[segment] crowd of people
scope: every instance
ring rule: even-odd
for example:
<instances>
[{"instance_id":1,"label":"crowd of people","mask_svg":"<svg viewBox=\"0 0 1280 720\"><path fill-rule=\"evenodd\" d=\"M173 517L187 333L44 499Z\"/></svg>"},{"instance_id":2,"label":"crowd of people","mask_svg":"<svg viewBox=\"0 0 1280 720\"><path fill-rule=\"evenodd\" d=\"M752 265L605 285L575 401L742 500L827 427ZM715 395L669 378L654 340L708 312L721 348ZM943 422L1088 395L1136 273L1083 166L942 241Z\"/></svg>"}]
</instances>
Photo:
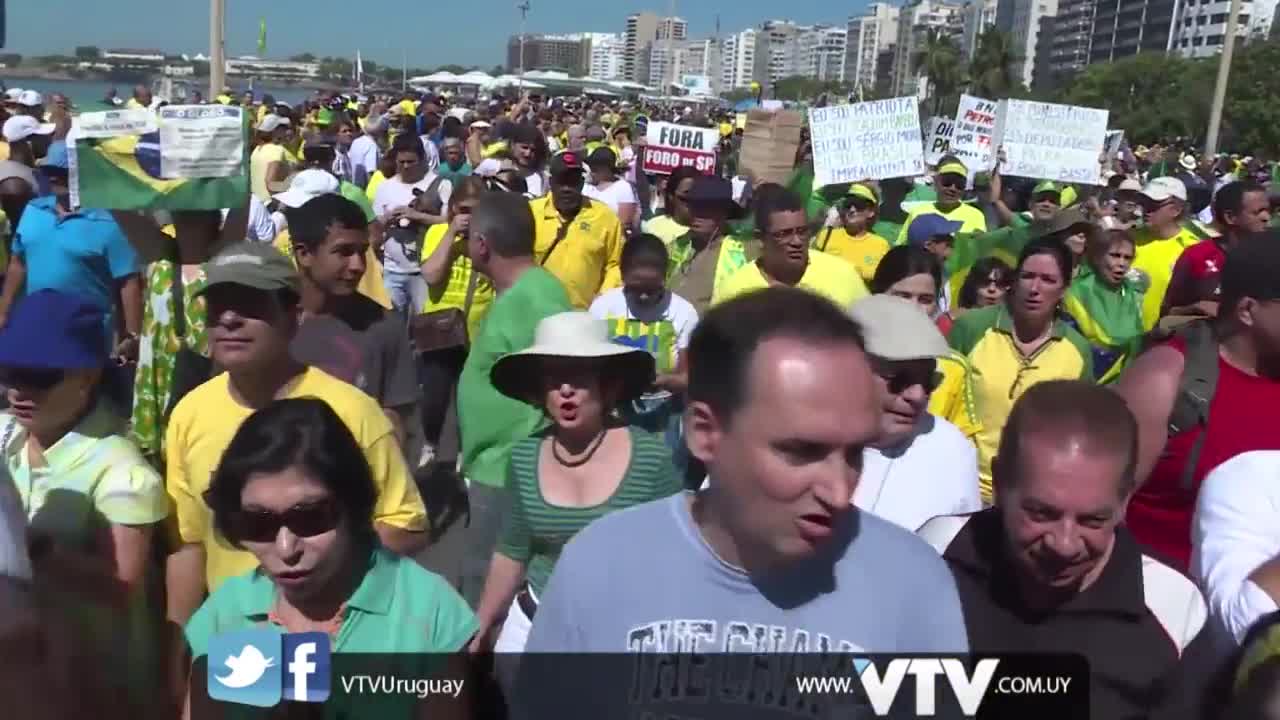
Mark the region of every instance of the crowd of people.
<instances>
[{"instance_id":1,"label":"crowd of people","mask_svg":"<svg viewBox=\"0 0 1280 720\"><path fill-rule=\"evenodd\" d=\"M490 682L431 712L450 717L569 716L583 699L531 657L546 653L1076 653L1088 659L1092 718L1272 718L1280 698L1280 493L1266 485L1280 470L1280 243L1272 230L1272 166L1256 158L1141 147L1102 159L1102 187L1011 177L946 156L924 176L814 188L811 149L803 141L787 183L764 182L738 163L743 132L725 110L580 99L317 94L296 108L250 93L211 100L245 108L253 137L244 204L219 210L121 211L73 206L66 138L76 120L66 98L10 90L4 97L0 205L5 215L0 313L0 650L2 701L21 718L200 716L211 709L203 668L217 635L255 627L328 634L335 654L439 654ZM716 171L645 172L645 126L657 119L719 129ZM325 706L324 717L383 717L391 707L344 696ZM457 534L463 555L452 572L424 568L443 533ZM161 104L140 86L129 107ZM436 507L443 496L462 499L460 514Z\"/></svg>"}]
</instances>

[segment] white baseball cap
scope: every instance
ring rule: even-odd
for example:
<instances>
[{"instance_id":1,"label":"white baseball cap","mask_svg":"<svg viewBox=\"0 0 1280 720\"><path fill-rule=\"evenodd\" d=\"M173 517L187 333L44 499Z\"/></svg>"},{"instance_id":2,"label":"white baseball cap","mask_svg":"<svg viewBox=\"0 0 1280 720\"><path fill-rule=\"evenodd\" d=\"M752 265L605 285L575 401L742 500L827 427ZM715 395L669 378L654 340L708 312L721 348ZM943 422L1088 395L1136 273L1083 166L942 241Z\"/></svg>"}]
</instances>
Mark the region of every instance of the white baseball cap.
<instances>
[{"instance_id":1,"label":"white baseball cap","mask_svg":"<svg viewBox=\"0 0 1280 720\"><path fill-rule=\"evenodd\" d=\"M1187 192L1183 182L1173 177L1159 177L1150 180L1142 190L1142 194L1154 202L1163 202L1171 198L1175 198L1187 202Z\"/></svg>"},{"instance_id":2,"label":"white baseball cap","mask_svg":"<svg viewBox=\"0 0 1280 720\"><path fill-rule=\"evenodd\" d=\"M20 105L28 107L35 107L43 105L43 97L39 92L32 90L25 90L20 93L16 101Z\"/></svg>"},{"instance_id":3,"label":"white baseball cap","mask_svg":"<svg viewBox=\"0 0 1280 720\"><path fill-rule=\"evenodd\" d=\"M1128 177L1121 182L1117 188L1117 191L1123 191L1142 192L1142 186L1136 178Z\"/></svg>"},{"instance_id":4,"label":"white baseball cap","mask_svg":"<svg viewBox=\"0 0 1280 720\"><path fill-rule=\"evenodd\" d=\"M8 142L16 142L25 140L32 135L48 135L54 133L55 125L51 123L42 123L34 117L23 115L11 117L4 123L2 131L4 139Z\"/></svg>"},{"instance_id":5,"label":"white baseball cap","mask_svg":"<svg viewBox=\"0 0 1280 720\"><path fill-rule=\"evenodd\" d=\"M12 88L5 91L5 102L16 103L24 91L20 88Z\"/></svg>"},{"instance_id":6,"label":"white baseball cap","mask_svg":"<svg viewBox=\"0 0 1280 720\"><path fill-rule=\"evenodd\" d=\"M290 183L288 190L272 196L282 204L290 208L296 208L300 207L313 198L326 194L337 194L340 190L340 184L336 177L330 173L320 169L308 169L300 172L295 175Z\"/></svg>"},{"instance_id":7,"label":"white baseball cap","mask_svg":"<svg viewBox=\"0 0 1280 720\"><path fill-rule=\"evenodd\" d=\"M287 127L291 124L289 119L275 114L267 114L257 126L257 131L262 132L272 132L278 128L283 126Z\"/></svg>"}]
</instances>

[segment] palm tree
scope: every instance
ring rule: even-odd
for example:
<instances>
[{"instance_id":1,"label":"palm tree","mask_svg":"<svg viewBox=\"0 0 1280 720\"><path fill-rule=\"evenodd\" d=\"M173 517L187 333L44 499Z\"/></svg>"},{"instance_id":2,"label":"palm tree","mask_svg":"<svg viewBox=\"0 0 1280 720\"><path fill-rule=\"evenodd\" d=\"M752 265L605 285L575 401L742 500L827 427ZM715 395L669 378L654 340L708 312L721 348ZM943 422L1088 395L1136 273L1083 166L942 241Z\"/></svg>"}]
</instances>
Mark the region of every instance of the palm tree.
<instances>
[{"instance_id":1,"label":"palm tree","mask_svg":"<svg viewBox=\"0 0 1280 720\"><path fill-rule=\"evenodd\" d=\"M933 99L934 114L940 113L945 101L951 98L963 83L960 50L952 38L938 30L934 29L929 31L912 57L912 66L916 75L923 75L927 80L927 95Z\"/></svg>"},{"instance_id":2,"label":"palm tree","mask_svg":"<svg viewBox=\"0 0 1280 720\"><path fill-rule=\"evenodd\" d=\"M991 99L998 99L1008 97L1011 91L1022 86L1020 71L1024 58L1014 49L1007 34L992 27L983 31L977 42L977 47L969 66L970 91L976 95Z\"/></svg>"}]
</instances>

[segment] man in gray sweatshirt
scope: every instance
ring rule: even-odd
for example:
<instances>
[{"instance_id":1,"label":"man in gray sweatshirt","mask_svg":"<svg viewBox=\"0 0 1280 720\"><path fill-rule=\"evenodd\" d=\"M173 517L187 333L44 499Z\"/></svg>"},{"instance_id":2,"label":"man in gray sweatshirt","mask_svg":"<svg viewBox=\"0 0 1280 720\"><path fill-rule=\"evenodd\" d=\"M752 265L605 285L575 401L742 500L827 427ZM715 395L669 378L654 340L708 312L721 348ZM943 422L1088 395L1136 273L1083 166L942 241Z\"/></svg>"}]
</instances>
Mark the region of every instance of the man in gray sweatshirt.
<instances>
[{"instance_id":1,"label":"man in gray sweatshirt","mask_svg":"<svg viewBox=\"0 0 1280 720\"><path fill-rule=\"evenodd\" d=\"M689 450L709 468L709 488L613 513L590 525L567 544L537 609L522 665L542 665L531 653L832 654L967 652L966 632L954 579L930 547L906 531L849 505L859 477L863 447L877 436L881 409L858 325L830 302L801 290L774 288L743 296L709 311L695 330L688 352L690 373L685 429ZM750 684L714 685L704 689L719 700L739 693L733 704L780 703L786 687L767 691ZM691 673L673 673L684 679L643 690L646 701L685 701L699 693ZM584 709L568 692L564 695L565 709Z\"/></svg>"}]
</instances>

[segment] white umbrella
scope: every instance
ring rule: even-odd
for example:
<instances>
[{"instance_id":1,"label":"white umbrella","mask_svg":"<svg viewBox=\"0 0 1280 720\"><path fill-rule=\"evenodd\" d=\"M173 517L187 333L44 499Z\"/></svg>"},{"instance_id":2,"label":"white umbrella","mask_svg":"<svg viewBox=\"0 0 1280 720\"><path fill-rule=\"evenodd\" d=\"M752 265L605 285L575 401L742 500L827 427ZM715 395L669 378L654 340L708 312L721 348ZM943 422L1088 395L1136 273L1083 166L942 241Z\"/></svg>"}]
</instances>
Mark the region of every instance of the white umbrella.
<instances>
[{"instance_id":1,"label":"white umbrella","mask_svg":"<svg viewBox=\"0 0 1280 720\"><path fill-rule=\"evenodd\" d=\"M434 84L456 84L459 80L459 76L447 71L440 71L429 75L412 78L407 81L411 83Z\"/></svg>"}]
</instances>

